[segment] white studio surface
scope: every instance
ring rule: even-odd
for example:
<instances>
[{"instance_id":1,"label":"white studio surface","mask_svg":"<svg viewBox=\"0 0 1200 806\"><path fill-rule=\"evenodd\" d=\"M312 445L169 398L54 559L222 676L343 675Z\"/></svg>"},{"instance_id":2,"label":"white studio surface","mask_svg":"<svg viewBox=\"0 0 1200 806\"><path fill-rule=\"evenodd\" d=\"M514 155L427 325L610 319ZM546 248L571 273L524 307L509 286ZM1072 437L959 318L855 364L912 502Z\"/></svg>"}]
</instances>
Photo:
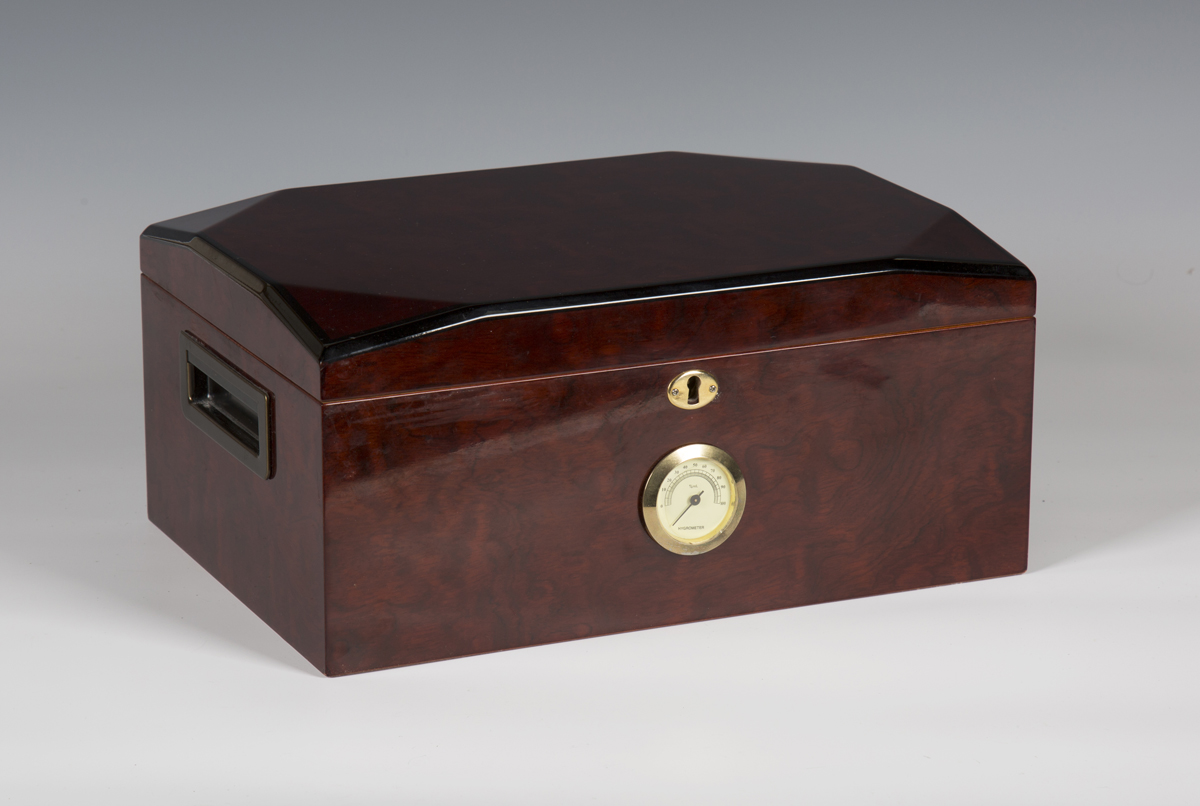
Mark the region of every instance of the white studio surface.
<instances>
[{"instance_id":1,"label":"white studio surface","mask_svg":"<svg viewBox=\"0 0 1200 806\"><path fill-rule=\"evenodd\" d=\"M0 9L0 379L0 804L486 803L1189 804L1200 801L1200 201L1195 135L1200 128L1200 8L1193 3L984 5L946 3L710 6L656 3L599 8L562 3L208 6L169 12L149 6L15 3ZM145 519L136 236L154 221L287 186L475 169L666 149L855 164L954 208L1028 264L1040 280L1030 571L1022 576L542 647L326 680Z\"/></svg>"}]
</instances>

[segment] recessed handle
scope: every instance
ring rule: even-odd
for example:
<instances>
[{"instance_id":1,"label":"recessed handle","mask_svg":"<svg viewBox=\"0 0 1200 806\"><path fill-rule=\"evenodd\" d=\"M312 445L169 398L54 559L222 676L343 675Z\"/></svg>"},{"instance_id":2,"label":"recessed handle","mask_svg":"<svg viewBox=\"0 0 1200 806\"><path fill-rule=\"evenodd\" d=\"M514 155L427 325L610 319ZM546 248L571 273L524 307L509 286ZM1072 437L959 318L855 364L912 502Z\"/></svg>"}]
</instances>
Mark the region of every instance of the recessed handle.
<instances>
[{"instance_id":1,"label":"recessed handle","mask_svg":"<svg viewBox=\"0 0 1200 806\"><path fill-rule=\"evenodd\" d=\"M180 333L181 406L185 417L219 445L265 480L273 475L271 405L270 393L252 381L201 343L189 333Z\"/></svg>"}]
</instances>

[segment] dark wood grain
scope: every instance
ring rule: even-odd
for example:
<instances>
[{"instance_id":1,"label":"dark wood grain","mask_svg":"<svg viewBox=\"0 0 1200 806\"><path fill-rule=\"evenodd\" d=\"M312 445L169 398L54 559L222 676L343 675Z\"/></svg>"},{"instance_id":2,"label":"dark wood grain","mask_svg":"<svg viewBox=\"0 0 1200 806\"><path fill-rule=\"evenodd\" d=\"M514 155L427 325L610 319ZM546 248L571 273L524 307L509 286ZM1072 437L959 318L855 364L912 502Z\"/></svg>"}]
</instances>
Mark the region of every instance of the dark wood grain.
<instances>
[{"instance_id":1,"label":"dark wood grain","mask_svg":"<svg viewBox=\"0 0 1200 806\"><path fill-rule=\"evenodd\" d=\"M320 670L325 671L320 404L143 275L142 298L148 504L150 519ZM184 418L180 405L179 332L188 331L255 382L271 391L276 435L276 474L270 481L262 479Z\"/></svg>"},{"instance_id":2,"label":"dark wood grain","mask_svg":"<svg viewBox=\"0 0 1200 806\"><path fill-rule=\"evenodd\" d=\"M328 343L441 310L718 280L817 267L902 258L1021 267L1019 261L951 209L852 166L679 153L659 153L471 172L289 189L225 208L156 224L146 232L185 240L196 234L292 298Z\"/></svg>"},{"instance_id":3,"label":"dark wood grain","mask_svg":"<svg viewBox=\"0 0 1200 806\"><path fill-rule=\"evenodd\" d=\"M1036 285L1027 268L954 212L855 168L695 155L654 155L283 191L153 226L142 240L148 491L150 519L319 668L335 675L583 637L1018 573L1026 569ZM647 536L639 518L640 489L657 460L693 441L713 444L732 454L746 475L747 505L737 533L713 552L691 558L668 553ZM185 419L179 407L179 333L186 330L272 395L276 476L262 480ZM722 394L706 408L685 412L669 404L664 391L675 373L695 367L717 376Z\"/></svg>"},{"instance_id":4,"label":"dark wood grain","mask_svg":"<svg viewBox=\"0 0 1200 806\"><path fill-rule=\"evenodd\" d=\"M1026 280L919 274L886 274L862 276L530 315L500 320L483 320L323 365L321 372L321 396L325 400L633 366L664 361L700 358L965 324L1030 317L1034 314L1036 283Z\"/></svg>"},{"instance_id":5,"label":"dark wood grain","mask_svg":"<svg viewBox=\"0 0 1200 806\"><path fill-rule=\"evenodd\" d=\"M142 272L145 276L194 310L248 351L314 397L320 397L320 365L281 321L270 312L256 296L186 246L150 238L140 238Z\"/></svg>"},{"instance_id":6,"label":"dark wood grain","mask_svg":"<svg viewBox=\"0 0 1200 806\"><path fill-rule=\"evenodd\" d=\"M636 629L1019 573L1026 568L1034 337L1033 319L688 362L323 405L328 674L339 674ZM718 550L694 558L669 554L649 539L638 518L639 494L650 468L671 449L692 442L709 442L731 453L745 471L748 504L737 532ZM722 383L720 398L700 411L682 411L669 405L662 390L676 371L694 366L712 372Z\"/></svg>"},{"instance_id":7,"label":"dark wood grain","mask_svg":"<svg viewBox=\"0 0 1200 806\"><path fill-rule=\"evenodd\" d=\"M1032 317L1036 302L1036 283L1030 280L910 273L857 276L477 321L419 338L320 365L293 334L252 294L185 246L143 237L141 241L143 269L148 277L181 299L250 352L316 398L328 400L631 366L677 359L690 359L956 325Z\"/></svg>"}]
</instances>

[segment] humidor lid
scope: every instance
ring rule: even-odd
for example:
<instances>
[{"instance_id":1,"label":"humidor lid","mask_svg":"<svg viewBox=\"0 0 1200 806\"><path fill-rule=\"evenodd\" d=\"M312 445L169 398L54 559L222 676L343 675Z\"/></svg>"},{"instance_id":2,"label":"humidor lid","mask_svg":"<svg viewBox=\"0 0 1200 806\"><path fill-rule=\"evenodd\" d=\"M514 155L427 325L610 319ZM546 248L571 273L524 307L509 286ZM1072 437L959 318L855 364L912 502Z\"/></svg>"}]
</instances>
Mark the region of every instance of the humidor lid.
<instances>
[{"instance_id":1,"label":"humidor lid","mask_svg":"<svg viewBox=\"0 0 1200 806\"><path fill-rule=\"evenodd\" d=\"M151 225L143 236L197 246L203 253L215 251L273 291L293 329L302 327L317 357L332 360L476 319L776 282L789 273L856 273L855 265L891 261L922 261L921 270L1021 278L1032 277L1019 261L952 210L859 169L845 166L669 152L492 170L289 189Z\"/></svg>"},{"instance_id":2,"label":"humidor lid","mask_svg":"<svg viewBox=\"0 0 1200 806\"><path fill-rule=\"evenodd\" d=\"M283 190L152 225L142 235L142 266L146 276L312 395L325 400L694 358L1033 316L1035 279L1023 264L951 209L854 167L668 152L623 157Z\"/></svg>"}]
</instances>

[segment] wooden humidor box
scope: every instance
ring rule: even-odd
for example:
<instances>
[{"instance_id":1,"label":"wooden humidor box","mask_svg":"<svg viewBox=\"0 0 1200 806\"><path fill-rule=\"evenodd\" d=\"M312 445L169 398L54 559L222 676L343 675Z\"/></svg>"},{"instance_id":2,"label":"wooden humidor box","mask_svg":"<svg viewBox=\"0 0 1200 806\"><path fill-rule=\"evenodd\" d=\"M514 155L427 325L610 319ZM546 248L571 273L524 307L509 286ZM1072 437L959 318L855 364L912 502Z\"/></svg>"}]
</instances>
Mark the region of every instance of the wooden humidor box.
<instances>
[{"instance_id":1,"label":"wooden humidor box","mask_svg":"<svg viewBox=\"0 0 1200 806\"><path fill-rule=\"evenodd\" d=\"M668 153L488 171L286 190L151 226L141 238L148 502L150 519L325 674L337 675L577 638L1018 573L1026 569L1036 281L1023 265L953 211L852 167ZM715 445L735 460L744 478L740 517L716 549L692 556L670 552L650 535L642 496L659 461L690 444ZM720 387L708 404L689 407L667 389L689 369Z\"/></svg>"}]
</instances>

